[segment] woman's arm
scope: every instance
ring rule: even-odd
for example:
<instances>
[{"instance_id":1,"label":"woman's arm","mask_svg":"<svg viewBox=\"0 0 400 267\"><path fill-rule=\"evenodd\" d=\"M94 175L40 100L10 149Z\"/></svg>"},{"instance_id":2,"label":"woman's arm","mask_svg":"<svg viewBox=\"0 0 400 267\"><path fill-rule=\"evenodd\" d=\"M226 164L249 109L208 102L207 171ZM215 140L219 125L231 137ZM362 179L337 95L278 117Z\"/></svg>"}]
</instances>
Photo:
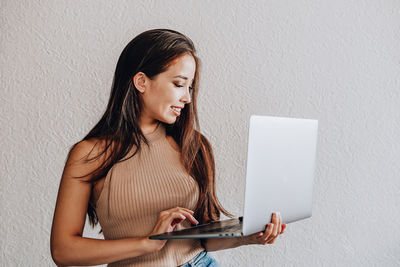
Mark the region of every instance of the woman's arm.
<instances>
[{"instance_id":1,"label":"woman's arm","mask_svg":"<svg viewBox=\"0 0 400 267\"><path fill-rule=\"evenodd\" d=\"M150 253L151 251L147 245L147 241L146 238L130 238L115 240L107 240L86 238L78 236L73 237L64 238L63 242L52 246L51 252L53 260L58 266L88 266L105 264Z\"/></svg>"},{"instance_id":2,"label":"woman's arm","mask_svg":"<svg viewBox=\"0 0 400 267\"><path fill-rule=\"evenodd\" d=\"M52 224L50 246L51 244L51 254L55 263L59 265L99 265L138 256L155 251L153 244L148 238L129 238L117 240L107 240L87 238L82 237L83 230L86 218L86 212L91 192L91 184L83 182L82 178L73 178L73 176L81 176L86 174L98 167L99 162L82 163L82 159L93 147L93 143L88 141L83 141L75 146L70 154L63 172L61 180Z\"/></svg>"}]
</instances>

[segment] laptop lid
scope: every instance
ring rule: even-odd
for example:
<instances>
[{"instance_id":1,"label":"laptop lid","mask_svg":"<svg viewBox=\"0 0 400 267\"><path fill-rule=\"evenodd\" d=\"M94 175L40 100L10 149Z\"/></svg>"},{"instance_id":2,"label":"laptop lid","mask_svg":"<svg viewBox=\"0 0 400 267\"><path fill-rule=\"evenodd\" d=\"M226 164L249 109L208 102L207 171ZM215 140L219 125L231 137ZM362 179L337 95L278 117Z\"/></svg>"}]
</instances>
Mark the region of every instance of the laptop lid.
<instances>
[{"instance_id":1,"label":"laptop lid","mask_svg":"<svg viewBox=\"0 0 400 267\"><path fill-rule=\"evenodd\" d=\"M273 212L280 212L284 223L288 223L311 217L312 211L312 198L315 162L317 138L318 120L307 119L252 115L250 118L248 144L246 177L245 196L243 219L243 235L248 235L265 229L266 223L270 221Z\"/></svg>"}]
</instances>

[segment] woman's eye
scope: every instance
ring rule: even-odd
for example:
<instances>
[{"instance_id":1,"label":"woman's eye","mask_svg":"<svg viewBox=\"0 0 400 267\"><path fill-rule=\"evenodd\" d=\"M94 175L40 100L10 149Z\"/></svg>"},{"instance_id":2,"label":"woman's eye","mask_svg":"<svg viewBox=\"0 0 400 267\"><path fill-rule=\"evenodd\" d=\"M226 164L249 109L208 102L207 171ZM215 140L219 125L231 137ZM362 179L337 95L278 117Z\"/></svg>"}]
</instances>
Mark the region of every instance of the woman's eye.
<instances>
[{"instance_id":1,"label":"woman's eye","mask_svg":"<svg viewBox=\"0 0 400 267\"><path fill-rule=\"evenodd\" d=\"M183 87L183 86L175 83L173 84L177 87ZM193 90L194 88L193 87L189 87L189 90Z\"/></svg>"},{"instance_id":2,"label":"woman's eye","mask_svg":"<svg viewBox=\"0 0 400 267\"><path fill-rule=\"evenodd\" d=\"M181 87L183 86L175 83L173 84L177 87Z\"/></svg>"}]
</instances>

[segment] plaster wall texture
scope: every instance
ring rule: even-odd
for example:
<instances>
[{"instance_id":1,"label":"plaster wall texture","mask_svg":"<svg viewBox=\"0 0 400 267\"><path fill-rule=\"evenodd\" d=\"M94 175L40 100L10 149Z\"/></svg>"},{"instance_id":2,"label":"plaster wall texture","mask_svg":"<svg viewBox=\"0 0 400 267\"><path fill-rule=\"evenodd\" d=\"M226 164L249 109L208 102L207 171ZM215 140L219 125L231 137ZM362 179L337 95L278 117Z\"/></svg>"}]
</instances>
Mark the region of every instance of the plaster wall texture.
<instances>
[{"instance_id":1,"label":"plaster wall texture","mask_svg":"<svg viewBox=\"0 0 400 267\"><path fill-rule=\"evenodd\" d=\"M186 34L194 41L203 64L198 106L201 128L213 145L216 159L218 196L224 207L236 215L242 215L247 144L248 119L251 114L318 119L319 129L312 218L288 225L287 231L272 245L245 246L210 253L224 266L400 266L400 164L400 1L314 1L175 1L19 1L3 0L0 4L1 52L1 74L0 121L1 125L0 212L0 266L54 266L50 253L50 230L59 183L69 147L89 132L105 109L117 60L123 48L135 35L152 28L171 28ZM86 223L84 236L98 238L98 228L92 229Z\"/></svg>"}]
</instances>

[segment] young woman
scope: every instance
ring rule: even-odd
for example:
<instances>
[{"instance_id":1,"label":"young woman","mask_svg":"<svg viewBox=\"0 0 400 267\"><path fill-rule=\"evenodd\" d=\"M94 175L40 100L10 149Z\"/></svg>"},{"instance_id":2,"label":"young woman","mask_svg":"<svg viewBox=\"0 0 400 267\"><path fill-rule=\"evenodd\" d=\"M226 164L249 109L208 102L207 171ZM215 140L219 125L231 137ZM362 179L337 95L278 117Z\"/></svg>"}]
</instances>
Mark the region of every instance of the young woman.
<instances>
[{"instance_id":1,"label":"young woman","mask_svg":"<svg viewBox=\"0 0 400 267\"><path fill-rule=\"evenodd\" d=\"M127 45L120 56L117 64L107 109L101 119L87 135L70 149L61 180L55 209L51 234L51 252L54 262L59 265L96 265L108 263L113 266L220 266L207 252L252 244L272 244L285 227L279 214L275 215L265 231L241 238L201 239L149 240L148 236L185 228L198 224L218 220L221 212L230 218L234 217L222 207L217 198L215 187L215 168L212 148L206 137L200 133L196 102L199 86L199 74L200 60L195 54L195 47L189 38L178 32L166 29L155 29L141 33ZM87 212L91 226L100 223L105 240L82 237Z\"/></svg>"}]
</instances>

